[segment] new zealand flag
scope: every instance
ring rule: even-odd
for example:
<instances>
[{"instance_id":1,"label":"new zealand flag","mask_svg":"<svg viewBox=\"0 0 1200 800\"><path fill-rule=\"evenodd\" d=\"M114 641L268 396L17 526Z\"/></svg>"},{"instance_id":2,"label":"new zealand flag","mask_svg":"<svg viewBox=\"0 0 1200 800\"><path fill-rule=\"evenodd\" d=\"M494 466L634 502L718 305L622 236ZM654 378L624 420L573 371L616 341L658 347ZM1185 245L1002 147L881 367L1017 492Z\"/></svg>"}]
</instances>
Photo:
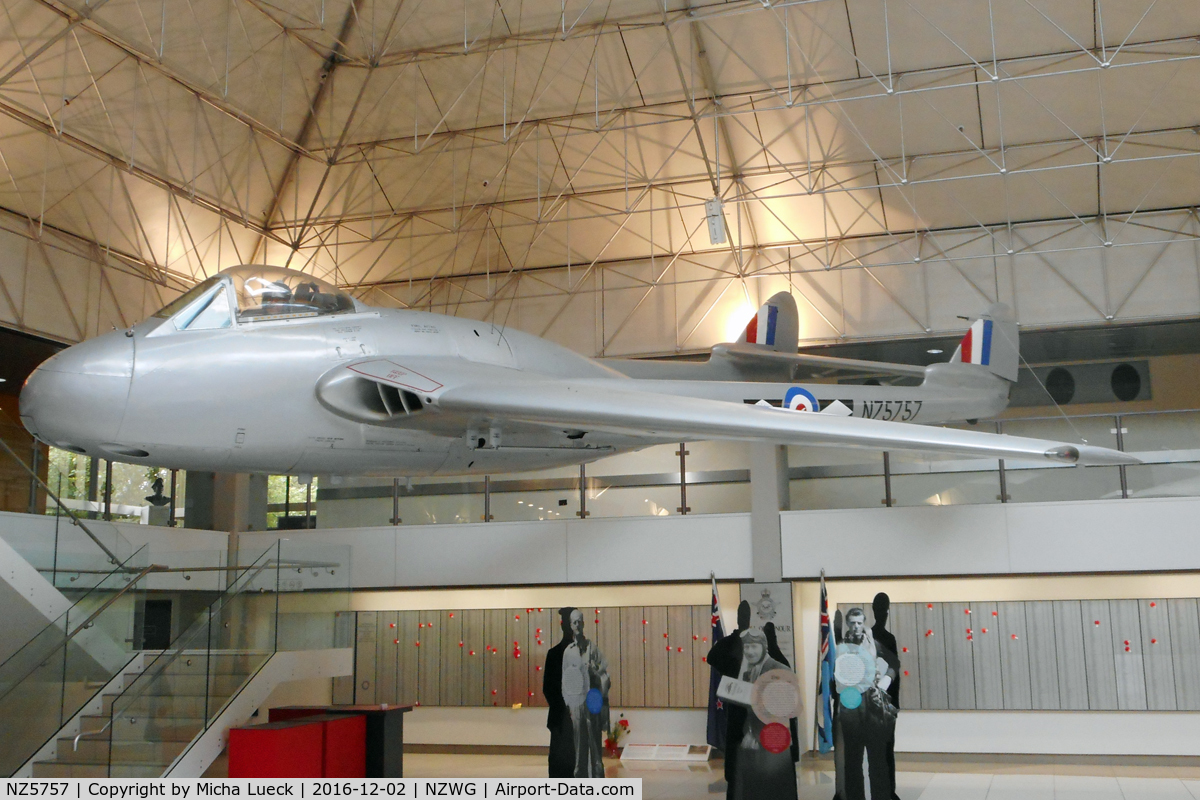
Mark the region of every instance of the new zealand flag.
<instances>
[{"instance_id":1,"label":"new zealand flag","mask_svg":"<svg viewBox=\"0 0 1200 800\"><path fill-rule=\"evenodd\" d=\"M817 736L818 748L821 753L827 753L833 749L832 701L830 688L833 678L835 655L835 647L829 613L827 594L822 572L820 587L820 651L819 655L820 673L820 681L818 689L818 702L816 712Z\"/></svg>"}]
</instances>

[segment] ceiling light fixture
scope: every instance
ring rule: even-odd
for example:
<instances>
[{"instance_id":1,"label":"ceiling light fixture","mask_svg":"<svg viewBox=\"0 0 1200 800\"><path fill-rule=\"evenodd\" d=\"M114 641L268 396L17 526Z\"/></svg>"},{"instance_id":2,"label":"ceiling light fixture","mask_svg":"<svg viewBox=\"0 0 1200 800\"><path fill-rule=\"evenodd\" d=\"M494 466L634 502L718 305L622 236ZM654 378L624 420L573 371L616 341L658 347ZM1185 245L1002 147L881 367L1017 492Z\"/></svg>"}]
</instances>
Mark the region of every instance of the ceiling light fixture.
<instances>
[{"instance_id":1,"label":"ceiling light fixture","mask_svg":"<svg viewBox=\"0 0 1200 800\"><path fill-rule=\"evenodd\" d=\"M932 348L925 351L929 354L934 355L938 355L943 354L944 350L937 348Z\"/></svg>"}]
</instances>

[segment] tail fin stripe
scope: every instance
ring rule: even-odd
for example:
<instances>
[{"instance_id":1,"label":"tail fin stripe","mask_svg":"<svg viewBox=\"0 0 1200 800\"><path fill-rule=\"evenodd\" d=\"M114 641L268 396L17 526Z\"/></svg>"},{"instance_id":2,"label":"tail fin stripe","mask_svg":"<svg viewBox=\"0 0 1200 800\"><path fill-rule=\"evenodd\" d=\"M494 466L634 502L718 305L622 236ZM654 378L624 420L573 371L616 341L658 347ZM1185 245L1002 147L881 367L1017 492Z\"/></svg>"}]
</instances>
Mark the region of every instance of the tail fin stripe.
<instances>
[{"instance_id":1,"label":"tail fin stripe","mask_svg":"<svg viewBox=\"0 0 1200 800\"><path fill-rule=\"evenodd\" d=\"M767 300L748 321L741 335L737 341L741 343L752 344L782 352L794 353L797 346L799 325L795 299L787 292L779 292Z\"/></svg>"},{"instance_id":2,"label":"tail fin stripe","mask_svg":"<svg viewBox=\"0 0 1200 800\"><path fill-rule=\"evenodd\" d=\"M991 341L993 330L993 324L992 320L983 320L983 338L980 355L981 357L980 363L986 366L990 364L991 348Z\"/></svg>"}]
</instances>

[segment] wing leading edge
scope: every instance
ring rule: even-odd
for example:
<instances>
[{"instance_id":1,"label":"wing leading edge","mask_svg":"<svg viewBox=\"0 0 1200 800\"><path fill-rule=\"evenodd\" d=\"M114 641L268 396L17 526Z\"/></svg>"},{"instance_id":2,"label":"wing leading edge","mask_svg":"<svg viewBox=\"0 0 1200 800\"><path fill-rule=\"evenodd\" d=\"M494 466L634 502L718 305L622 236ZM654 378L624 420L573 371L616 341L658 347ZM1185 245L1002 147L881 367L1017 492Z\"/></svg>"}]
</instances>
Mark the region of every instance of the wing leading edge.
<instances>
[{"instance_id":1,"label":"wing leading edge","mask_svg":"<svg viewBox=\"0 0 1200 800\"><path fill-rule=\"evenodd\" d=\"M1048 460L1064 464L1112 465L1141 463L1133 456L1107 448L1022 437L743 405L714 400L632 391L607 382L523 380L460 384L440 391L431 400L438 411L500 421L507 420L557 427L679 440L732 439L799 445L845 446L885 450L903 450L1025 460Z\"/></svg>"}]
</instances>

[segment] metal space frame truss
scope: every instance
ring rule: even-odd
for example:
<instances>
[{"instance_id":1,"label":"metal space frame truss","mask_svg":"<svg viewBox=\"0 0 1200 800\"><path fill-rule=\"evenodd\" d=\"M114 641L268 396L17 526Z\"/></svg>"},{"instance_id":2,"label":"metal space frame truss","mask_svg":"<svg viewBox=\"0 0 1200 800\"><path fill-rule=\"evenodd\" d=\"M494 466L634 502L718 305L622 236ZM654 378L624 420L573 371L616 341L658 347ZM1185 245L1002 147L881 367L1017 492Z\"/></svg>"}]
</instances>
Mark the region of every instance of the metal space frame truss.
<instances>
[{"instance_id":1,"label":"metal space frame truss","mask_svg":"<svg viewBox=\"0 0 1200 800\"><path fill-rule=\"evenodd\" d=\"M189 283L230 264L263 260L313 271L350 288L370 302L461 314L525 328L593 355L695 352L725 338L759 301L781 289L797 296L805 341L914 335L958 329L958 318L997 300L1011 303L1026 326L1187 316L1200 313L1200 102L1191 89L1200 73L1200 12L1172 0L971 0L805 0L695 4L582 0L463 0L460 18L435 0L285 4L254 0L19 0L0 11L12 57L0 65L0 201L10 214L1 232L33 243L0 254L0 320L69 341L130 321ZM709 243L702 204L715 194L724 201L729 241ZM82 268L107 292L71 291ZM141 280L150 288L114 290L113 274ZM205 35L208 19L219 19L220 36Z\"/></svg>"}]
</instances>

